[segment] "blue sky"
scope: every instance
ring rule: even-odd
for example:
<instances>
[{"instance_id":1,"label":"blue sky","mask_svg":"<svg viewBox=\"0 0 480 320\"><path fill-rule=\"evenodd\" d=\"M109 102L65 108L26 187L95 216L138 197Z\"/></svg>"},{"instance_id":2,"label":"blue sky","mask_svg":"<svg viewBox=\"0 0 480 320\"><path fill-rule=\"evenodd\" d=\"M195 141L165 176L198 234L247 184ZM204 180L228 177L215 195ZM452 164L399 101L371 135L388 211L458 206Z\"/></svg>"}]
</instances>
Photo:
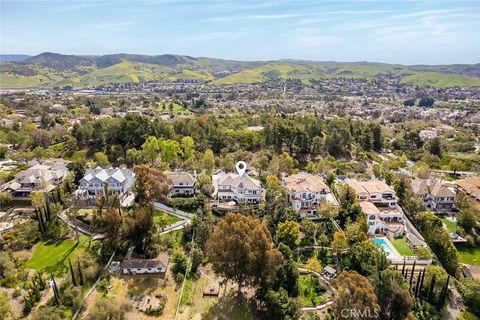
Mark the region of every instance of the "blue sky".
<instances>
[{"instance_id":1,"label":"blue sky","mask_svg":"<svg viewBox=\"0 0 480 320\"><path fill-rule=\"evenodd\" d=\"M296 59L349 61L372 61L408 64L480 63L480 0L470 1L391 1L387 0L377 1L360 0L346 1L281 0L259 1L207 0L161 0L71 1L67 0L45 1L1 0L0 49L1 54L11 53L36 54L47 51L68 54L98 54L121 53L156 54L170 53L244 60Z\"/></svg>"}]
</instances>

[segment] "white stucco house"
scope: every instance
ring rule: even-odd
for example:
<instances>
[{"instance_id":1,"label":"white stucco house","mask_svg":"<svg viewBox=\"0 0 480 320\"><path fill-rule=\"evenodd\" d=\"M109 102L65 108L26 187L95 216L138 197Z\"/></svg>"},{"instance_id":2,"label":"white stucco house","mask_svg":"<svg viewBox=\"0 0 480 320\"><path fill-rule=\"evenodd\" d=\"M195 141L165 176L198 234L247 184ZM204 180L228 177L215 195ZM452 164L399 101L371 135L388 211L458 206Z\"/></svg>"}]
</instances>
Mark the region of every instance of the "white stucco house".
<instances>
[{"instance_id":1,"label":"white stucco house","mask_svg":"<svg viewBox=\"0 0 480 320\"><path fill-rule=\"evenodd\" d=\"M397 204L395 191L383 181L379 180L363 181L359 181L355 179L346 179L345 183L349 186L355 191L358 202L365 201L372 202L378 207L396 207Z\"/></svg>"},{"instance_id":2,"label":"white stucco house","mask_svg":"<svg viewBox=\"0 0 480 320\"><path fill-rule=\"evenodd\" d=\"M393 237L397 237L403 234L405 230L405 220L403 212L397 208L387 207L377 207L374 203L366 201L360 201L359 204L362 210L367 216L368 232L371 235L381 233L391 233Z\"/></svg>"}]
</instances>

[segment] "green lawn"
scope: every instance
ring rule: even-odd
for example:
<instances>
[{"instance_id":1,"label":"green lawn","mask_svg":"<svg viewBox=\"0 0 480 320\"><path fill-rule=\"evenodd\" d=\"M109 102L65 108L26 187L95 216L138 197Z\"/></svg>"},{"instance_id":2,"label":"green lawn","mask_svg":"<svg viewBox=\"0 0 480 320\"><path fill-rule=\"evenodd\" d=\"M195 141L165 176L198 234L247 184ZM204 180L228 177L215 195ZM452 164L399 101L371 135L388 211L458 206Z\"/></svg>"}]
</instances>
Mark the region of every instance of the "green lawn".
<instances>
[{"instance_id":1,"label":"green lawn","mask_svg":"<svg viewBox=\"0 0 480 320\"><path fill-rule=\"evenodd\" d=\"M156 109L156 111L161 112L171 112L176 115L190 115L193 113L181 105L177 103L173 103L173 107L174 108L170 109L170 103L159 103L159 105Z\"/></svg>"},{"instance_id":2,"label":"green lawn","mask_svg":"<svg viewBox=\"0 0 480 320\"><path fill-rule=\"evenodd\" d=\"M50 272L59 275L68 271L68 258L72 259L77 254L86 248L90 238L84 235L80 235L80 244L76 245L75 239L68 239L54 243L40 242L34 247L33 256L25 265L28 268Z\"/></svg>"},{"instance_id":3,"label":"green lawn","mask_svg":"<svg viewBox=\"0 0 480 320\"><path fill-rule=\"evenodd\" d=\"M414 256L416 255L414 251L409 247L406 239L404 238L399 238L397 239L391 240L391 242L397 251L403 256Z\"/></svg>"},{"instance_id":4,"label":"green lawn","mask_svg":"<svg viewBox=\"0 0 480 320\"><path fill-rule=\"evenodd\" d=\"M445 218L441 218L441 220L446 226L449 232L452 233L456 231L457 231L457 223L448 219Z\"/></svg>"},{"instance_id":5,"label":"green lawn","mask_svg":"<svg viewBox=\"0 0 480 320\"><path fill-rule=\"evenodd\" d=\"M82 209L78 209L77 214L78 215L83 215L88 216L92 214L93 214L94 210L95 209L90 209L80 208Z\"/></svg>"},{"instance_id":6,"label":"green lawn","mask_svg":"<svg viewBox=\"0 0 480 320\"><path fill-rule=\"evenodd\" d=\"M472 248L458 247L460 248L457 248L459 255L461 264L462 263L472 265L480 265L480 247Z\"/></svg>"},{"instance_id":7,"label":"green lawn","mask_svg":"<svg viewBox=\"0 0 480 320\"><path fill-rule=\"evenodd\" d=\"M325 292L325 288L320 284L315 276L308 274L304 275L299 275L298 281L299 293L300 300L301 300L303 305L308 306L315 306L321 304L323 301L322 293Z\"/></svg>"},{"instance_id":8,"label":"green lawn","mask_svg":"<svg viewBox=\"0 0 480 320\"><path fill-rule=\"evenodd\" d=\"M178 218L177 216L171 215L163 211L155 210L153 218L154 222L158 227L163 228L169 225L182 220L183 219Z\"/></svg>"}]
</instances>

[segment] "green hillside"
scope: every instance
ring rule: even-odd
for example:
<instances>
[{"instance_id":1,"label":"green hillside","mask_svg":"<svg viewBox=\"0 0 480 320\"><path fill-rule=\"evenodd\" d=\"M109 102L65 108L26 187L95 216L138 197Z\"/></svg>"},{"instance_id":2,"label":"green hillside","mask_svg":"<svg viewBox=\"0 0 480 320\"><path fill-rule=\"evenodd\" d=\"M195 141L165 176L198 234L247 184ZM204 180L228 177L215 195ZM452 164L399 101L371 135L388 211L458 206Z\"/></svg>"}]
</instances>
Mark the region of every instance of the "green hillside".
<instances>
[{"instance_id":1,"label":"green hillside","mask_svg":"<svg viewBox=\"0 0 480 320\"><path fill-rule=\"evenodd\" d=\"M275 80L297 79L307 84L314 80L342 77L366 79L371 80L383 73L402 77L401 82L420 86L455 87L480 86L480 64L468 65L408 66L393 64L362 62L348 63L303 61L291 60L260 62L249 62L175 55L162 55L154 56L123 54L117 54L101 56L86 56L64 55L53 53L43 53L23 61L0 63L0 87L7 88L61 87L67 85L91 87L117 83L136 83L152 81L167 82L183 79L194 79L220 84L259 83Z\"/></svg>"},{"instance_id":2,"label":"green hillside","mask_svg":"<svg viewBox=\"0 0 480 320\"><path fill-rule=\"evenodd\" d=\"M325 77L323 70L323 66L317 65L302 65L279 63L271 63L253 69L241 71L215 81L215 83L220 84L251 83L261 83L269 80L286 79L298 79L307 82L310 80L317 80Z\"/></svg>"},{"instance_id":3,"label":"green hillside","mask_svg":"<svg viewBox=\"0 0 480 320\"><path fill-rule=\"evenodd\" d=\"M410 84L421 86L429 86L442 88L451 87L465 87L480 86L480 79L464 76L458 75L454 75L435 73L419 73L404 77L400 82Z\"/></svg>"}]
</instances>

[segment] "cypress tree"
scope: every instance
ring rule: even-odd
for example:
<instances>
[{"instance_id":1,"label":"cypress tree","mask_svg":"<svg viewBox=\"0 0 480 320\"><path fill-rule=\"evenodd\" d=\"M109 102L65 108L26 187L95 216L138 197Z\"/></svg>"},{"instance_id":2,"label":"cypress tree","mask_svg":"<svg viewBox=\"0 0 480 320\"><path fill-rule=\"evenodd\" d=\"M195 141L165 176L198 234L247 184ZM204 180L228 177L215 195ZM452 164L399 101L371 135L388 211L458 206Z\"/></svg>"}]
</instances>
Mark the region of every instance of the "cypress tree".
<instances>
[{"instance_id":1,"label":"cypress tree","mask_svg":"<svg viewBox=\"0 0 480 320\"><path fill-rule=\"evenodd\" d=\"M410 280L409 285L410 289L412 288L412 284L415 268L416 264L416 260L414 260L414 261L411 272Z\"/></svg>"},{"instance_id":2,"label":"cypress tree","mask_svg":"<svg viewBox=\"0 0 480 320\"><path fill-rule=\"evenodd\" d=\"M45 220L43 216L42 211L41 209L38 210L39 212L40 223L42 224L42 227L46 233L47 229L47 228Z\"/></svg>"},{"instance_id":3,"label":"cypress tree","mask_svg":"<svg viewBox=\"0 0 480 320\"><path fill-rule=\"evenodd\" d=\"M440 308L444 305L447 297L448 291L448 287L450 276L449 274L447 278L447 279L443 288L441 292L441 293L438 306Z\"/></svg>"},{"instance_id":4,"label":"cypress tree","mask_svg":"<svg viewBox=\"0 0 480 320\"><path fill-rule=\"evenodd\" d=\"M48 213L48 214L51 220L51 212L52 214L49 202L48 201L46 202L46 206Z\"/></svg>"},{"instance_id":5,"label":"cypress tree","mask_svg":"<svg viewBox=\"0 0 480 320\"><path fill-rule=\"evenodd\" d=\"M418 297L421 297L421 293L422 293L423 286L425 275L426 270L424 268L421 276L420 279L420 284L418 292Z\"/></svg>"},{"instance_id":6,"label":"cypress tree","mask_svg":"<svg viewBox=\"0 0 480 320\"><path fill-rule=\"evenodd\" d=\"M49 195L49 199L51 196L51 201L53 201L53 203L57 203L57 201L56 197L55 192L53 192Z\"/></svg>"},{"instance_id":7,"label":"cypress tree","mask_svg":"<svg viewBox=\"0 0 480 320\"><path fill-rule=\"evenodd\" d=\"M55 301L58 307L60 304L60 296L59 294L57 285L53 276L53 274L51 274L52 287L54 294Z\"/></svg>"},{"instance_id":8,"label":"cypress tree","mask_svg":"<svg viewBox=\"0 0 480 320\"><path fill-rule=\"evenodd\" d=\"M40 218L40 216L37 209L35 209L36 216L38 223L39 227L39 231L40 231L43 236L45 231L46 230L44 230L42 222Z\"/></svg>"},{"instance_id":9,"label":"cypress tree","mask_svg":"<svg viewBox=\"0 0 480 320\"><path fill-rule=\"evenodd\" d=\"M70 271L71 272L72 282L73 286L77 286L77 282L75 276L74 271L72 266L71 261L72 260L68 259Z\"/></svg>"},{"instance_id":10,"label":"cypress tree","mask_svg":"<svg viewBox=\"0 0 480 320\"><path fill-rule=\"evenodd\" d=\"M418 294L420 282L420 279L422 271L420 271L419 275L416 280L416 282L414 294L416 300L418 298Z\"/></svg>"},{"instance_id":11,"label":"cypress tree","mask_svg":"<svg viewBox=\"0 0 480 320\"><path fill-rule=\"evenodd\" d=\"M83 275L79 259L77 262L77 266L79 277L79 281L80 285L83 285L84 284Z\"/></svg>"},{"instance_id":12,"label":"cypress tree","mask_svg":"<svg viewBox=\"0 0 480 320\"><path fill-rule=\"evenodd\" d=\"M433 274L431 280L429 289L427 295L427 302L433 304L430 300L430 299L432 296L436 280L436 276L437 275Z\"/></svg>"},{"instance_id":13,"label":"cypress tree","mask_svg":"<svg viewBox=\"0 0 480 320\"><path fill-rule=\"evenodd\" d=\"M63 205L64 204L63 201L61 192L60 188L57 188L57 198L59 202L59 203Z\"/></svg>"},{"instance_id":14,"label":"cypress tree","mask_svg":"<svg viewBox=\"0 0 480 320\"><path fill-rule=\"evenodd\" d=\"M51 218L49 214L49 211L47 209L46 204L44 204L43 209L43 210L45 214L46 220L49 222L51 222Z\"/></svg>"}]
</instances>

